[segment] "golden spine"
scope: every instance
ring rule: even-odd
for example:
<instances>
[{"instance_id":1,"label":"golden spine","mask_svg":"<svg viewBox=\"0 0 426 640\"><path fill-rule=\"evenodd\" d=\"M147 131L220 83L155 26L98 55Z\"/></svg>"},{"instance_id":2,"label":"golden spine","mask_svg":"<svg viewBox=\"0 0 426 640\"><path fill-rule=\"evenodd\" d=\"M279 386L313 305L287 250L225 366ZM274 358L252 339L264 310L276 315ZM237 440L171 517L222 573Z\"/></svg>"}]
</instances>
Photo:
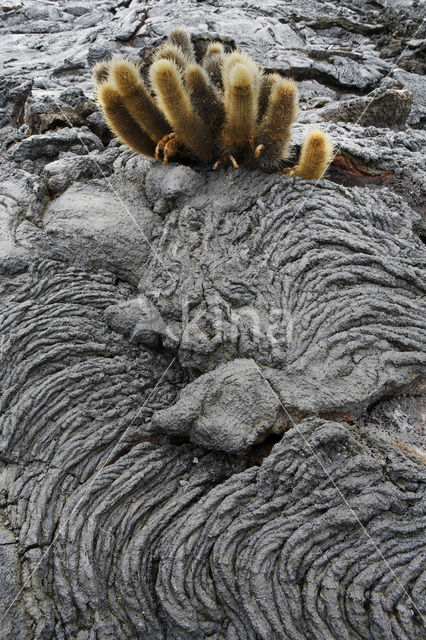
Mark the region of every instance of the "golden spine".
<instances>
[{"instance_id":1,"label":"golden spine","mask_svg":"<svg viewBox=\"0 0 426 640\"><path fill-rule=\"evenodd\" d=\"M251 137L255 135L259 89L257 73L253 72L251 65L237 61L232 61L232 64L225 66L223 75L224 89L225 122L222 131L222 142L226 148L231 149L242 147L248 143Z\"/></svg>"},{"instance_id":2,"label":"golden spine","mask_svg":"<svg viewBox=\"0 0 426 640\"><path fill-rule=\"evenodd\" d=\"M151 139L144 130L140 128L136 121L132 117L126 108L123 99L115 88L105 82L97 86L97 98L102 108L106 122L113 133L125 144L135 151L142 154L154 157L155 153L155 146Z\"/></svg>"},{"instance_id":3,"label":"golden spine","mask_svg":"<svg viewBox=\"0 0 426 640\"><path fill-rule=\"evenodd\" d=\"M261 79L259 93L258 116L258 122L260 122L264 116L268 107L269 100L272 88L275 82L280 80L281 76L276 73L271 74L267 74L263 75Z\"/></svg>"},{"instance_id":4,"label":"golden spine","mask_svg":"<svg viewBox=\"0 0 426 640\"><path fill-rule=\"evenodd\" d=\"M180 70L180 71L184 71L192 62L192 58L188 57L185 53L181 48L173 44L167 42L158 48L155 53L153 58L153 62L163 59L168 60L175 63Z\"/></svg>"},{"instance_id":5,"label":"golden spine","mask_svg":"<svg viewBox=\"0 0 426 640\"><path fill-rule=\"evenodd\" d=\"M255 139L255 155L259 160L259 164L262 168L271 169L278 165L280 160L288 156L293 123L298 114L297 91L295 83L292 79L277 77L272 85L266 112L259 126L259 132Z\"/></svg>"},{"instance_id":6,"label":"golden spine","mask_svg":"<svg viewBox=\"0 0 426 640\"><path fill-rule=\"evenodd\" d=\"M151 82L156 92L159 105L180 141L201 161L208 162L212 160L214 142L209 128L195 112L191 104L190 98L183 84L177 65L170 60L158 60L151 66L150 73Z\"/></svg>"},{"instance_id":7,"label":"golden spine","mask_svg":"<svg viewBox=\"0 0 426 640\"><path fill-rule=\"evenodd\" d=\"M211 42L208 47L205 54L202 63L212 83L219 88L223 88L222 73L224 58L224 46L219 42Z\"/></svg>"},{"instance_id":8,"label":"golden spine","mask_svg":"<svg viewBox=\"0 0 426 640\"><path fill-rule=\"evenodd\" d=\"M109 77L110 65L109 61L101 61L96 63L93 69L93 77L96 84L107 81Z\"/></svg>"},{"instance_id":9,"label":"golden spine","mask_svg":"<svg viewBox=\"0 0 426 640\"><path fill-rule=\"evenodd\" d=\"M333 143L327 134L320 130L313 130L306 137L302 146L299 162L291 171L291 175L295 175L302 178L313 179L317 180L323 177L325 172L333 158Z\"/></svg>"},{"instance_id":10,"label":"golden spine","mask_svg":"<svg viewBox=\"0 0 426 640\"><path fill-rule=\"evenodd\" d=\"M115 87L120 95L128 112L130 113L132 117L151 138L155 143L166 134L170 132L170 127L167 121L154 101L151 97L143 82L136 64L128 60L112 60L110 74Z\"/></svg>"},{"instance_id":11,"label":"golden spine","mask_svg":"<svg viewBox=\"0 0 426 640\"><path fill-rule=\"evenodd\" d=\"M222 124L224 119L224 110L222 101L219 92L211 83L205 70L199 64L193 64L185 71L185 85L188 90L193 108L209 127L212 131L216 131Z\"/></svg>"},{"instance_id":12,"label":"golden spine","mask_svg":"<svg viewBox=\"0 0 426 640\"><path fill-rule=\"evenodd\" d=\"M190 36L184 28L180 27L175 29L169 34L168 38L168 42L173 45L179 48L185 55L190 62L195 62L195 58L194 51L191 40Z\"/></svg>"}]
</instances>

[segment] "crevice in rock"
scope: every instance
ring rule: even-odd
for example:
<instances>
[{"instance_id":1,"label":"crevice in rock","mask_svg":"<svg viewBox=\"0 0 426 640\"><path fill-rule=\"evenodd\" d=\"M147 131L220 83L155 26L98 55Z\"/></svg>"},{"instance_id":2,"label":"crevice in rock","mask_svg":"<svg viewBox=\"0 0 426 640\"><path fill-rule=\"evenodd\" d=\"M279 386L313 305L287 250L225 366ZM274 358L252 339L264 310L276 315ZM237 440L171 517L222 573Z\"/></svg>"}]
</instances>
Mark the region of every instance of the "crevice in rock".
<instances>
[{"instance_id":1,"label":"crevice in rock","mask_svg":"<svg viewBox=\"0 0 426 640\"><path fill-rule=\"evenodd\" d=\"M132 1L133 0L123 0L120 2L118 2L116 6L108 8L108 11L114 15L116 14L119 9L124 8L128 8L130 5Z\"/></svg>"},{"instance_id":2,"label":"crevice in rock","mask_svg":"<svg viewBox=\"0 0 426 640\"><path fill-rule=\"evenodd\" d=\"M356 22L342 16L335 16L331 17L327 16L320 16L313 19L309 16L302 14L297 15L295 12L293 18L296 22L303 21L309 27L318 31L325 29L332 28L341 27L346 30L353 33L359 33L363 35L368 35L374 33L381 33L386 26L383 24L374 24L370 23ZM281 18L278 21L287 25L287 19Z\"/></svg>"},{"instance_id":3,"label":"crevice in rock","mask_svg":"<svg viewBox=\"0 0 426 640\"><path fill-rule=\"evenodd\" d=\"M219 453L228 459L234 469L234 473L239 473L244 470L254 466L261 466L263 462L271 453L273 447L285 437L285 433L276 434L271 432L263 441L253 445L244 454L233 454L219 451L215 449L209 449L201 447L202 450L207 453ZM180 435L174 435L170 436L161 436L157 438L151 437L147 438L146 440L155 444L163 444L166 440L167 443L175 446L188 448L196 451L200 451L200 446L191 442L188 436Z\"/></svg>"},{"instance_id":4,"label":"crevice in rock","mask_svg":"<svg viewBox=\"0 0 426 640\"><path fill-rule=\"evenodd\" d=\"M296 82L310 80L314 80L327 87L334 90L339 96L348 93L360 97L370 94L372 90L376 88L380 85L381 79L379 79L374 84L370 84L362 89L355 86L349 86L343 83L338 82L336 78L325 72L312 67L308 69L305 67L299 69L294 67L288 69L284 69L279 67L264 67L266 73L277 73L285 77L292 77ZM312 59L316 59L316 51L313 56L311 51L300 50ZM342 55L339 51L333 55Z\"/></svg>"},{"instance_id":5,"label":"crevice in rock","mask_svg":"<svg viewBox=\"0 0 426 640\"><path fill-rule=\"evenodd\" d=\"M234 456L230 455L230 459L231 459L238 472L243 471L251 467L256 466L260 467L265 459L270 455L273 448L277 443L281 441L285 434L273 434L268 435L263 442L253 445L248 452L240 456Z\"/></svg>"},{"instance_id":6,"label":"crevice in rock","mask_svg":"<svg viewBox=\"0 0 426 640\"><path fill-rule=\"evenodd\" d=\"M176 446L180 446L187 445L191 446L195 448L197 446L192 443L191 442L188 436L182 435L172 435L170 436L166 436L169 443Z\"/></svg>"},{"instance_id":7,"label":"crevice in rock","mask_svg":"<svg viewBox=\"0 0 426 640\"><path fill-rule=\"evenodd\" d=\"M25 556L27 552L32 550L35 549L42 549L50 546L51 542L43 544L35 543L27 545L21 549L18 549L18 554L20 557Z\"/></svg>"},{"instance_id":8,"label":"crevice in rock","mask_svg":"<svg viewBox=\"0 0 426 640\"><path fill-rule=\"evenodd\" d=\"M388 170L375 169L366 165L359 159L345 152L341 151L334 159L330 167L329 172L333 174L334 181L345 186L367 186L371 184L382 184L391 179L394 175L394 171ZM342 176L340 181L338 175Z\"/></svg>"},{"instance_id":9,"label":"crevice in rock","mask_svg":"<svg viewBox=\"0 0 426 640\"><path fill-rule=\"evenodd\" d=\"M148 11L147 10L142 13L142 17L139 23L134 32L127 42L129 46L133 46L135 40L138 33L145 23L147 19L148 15Z\"/></svg>"},{"instance_id":10,"label":"crevice in rock","mask_svg":"<svg viewBox=\"0 0 426 640\"><path fill-rule=\"evenodd\" d=\"M345 152L340 152L335 158L328 169L326 177L331 181L346 187L360 187L372 189L378 189L385 186L396 194L402 197L412 209L426 219L426 207L422 200L421 195L417 193L409 179L405 179L397 176L394 170L375 169L364 164L360 159ZM420 239L425 242L426 230L418 232Z\"/></svg>"}]
</instances>

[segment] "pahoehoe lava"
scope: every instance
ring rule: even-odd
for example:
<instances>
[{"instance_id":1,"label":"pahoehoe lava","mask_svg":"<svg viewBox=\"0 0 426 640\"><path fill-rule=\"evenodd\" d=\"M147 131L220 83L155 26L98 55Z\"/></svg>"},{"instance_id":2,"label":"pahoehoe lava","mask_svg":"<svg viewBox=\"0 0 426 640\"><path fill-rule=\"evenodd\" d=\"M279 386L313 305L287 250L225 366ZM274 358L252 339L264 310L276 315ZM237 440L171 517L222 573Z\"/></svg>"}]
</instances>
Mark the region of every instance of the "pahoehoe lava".
<instances>
[{"instance_id":1,"label":"pahoehoe lava","mask_svg":"<svg viewBox=\"0 0 426 640\"><path fill-rule=\"evenodd\" d=\"M415 3L283 1L154 2L96 0L91 3L3 0L0 41L6 52L0 91L0 535L0 638L13 640L424 640L426 611L426 457L424 449L425 346L426 320L424 222L424 94L420 7ZM93 100L92 65L115 53L149 64L151 52L180 24L191 34L199 58L211 39L244 49L267 70L297 79L302 113L294 127L294 158L314 122L329 133L342 155L321 183L252 171L157 163L132 153L111 137Z\"/></svg>"}]
</instances>

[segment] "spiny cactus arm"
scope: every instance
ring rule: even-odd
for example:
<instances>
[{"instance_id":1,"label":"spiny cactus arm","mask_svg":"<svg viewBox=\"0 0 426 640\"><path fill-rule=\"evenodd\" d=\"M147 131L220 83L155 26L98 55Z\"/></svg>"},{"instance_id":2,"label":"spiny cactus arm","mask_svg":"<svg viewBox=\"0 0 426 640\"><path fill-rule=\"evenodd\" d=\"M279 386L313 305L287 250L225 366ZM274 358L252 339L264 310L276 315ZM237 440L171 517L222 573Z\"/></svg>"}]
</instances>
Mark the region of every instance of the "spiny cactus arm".
<instances>
[{"instance_id":1,"label":"spiny cactus arm","mask_svg":"<svg viewBox=\"0 0 426 640\"><path fill-rule=\"evenodd\" d=\"M96 63L93 68L93 78L96 85L102 82L106 82L109 78L110 66L110 62L105 60Z\"/></svg>"},{"instance_id":2,"label":"spiny cactus arm","mask_svg":"<svg viewBox=\"0 0 426 640\"><path fill-rule=\"evenodd\" d=\"M312 130L305 139L302 146L300 157L298 164L287 173L303 178L314 179L318 179L322 178L329 165L333 158L333 143L329 136L324 132L320 130Z\"/></svg>"},{"instance_id":3,"label":"spiny cactus arm","mask_svg":"<svg viewBox=\"0 0 426 640\"><path fill-rule=\"evenodd\" d=\"M210 42L208 46L204 55L203 60L204 60L213 55L224 55L224 48L223 44L219 41L212 41L214 42Z\"/></svg>"},{"instance_id":4,"label":"spiny cactus arm","mask_svg":"<svg viewBox=\"0 0 426 640\"><path fill-rule=\"evenodd\" d=\"M214 42L210 42L208 46L204 55L204 59L208 58L211 55L224 54L224 48L223 44L219 41L212 41Z\"/></svg>"},{"instance_id":5,"label":"spiny cactus arm","mask_svg":"<svg viewBox=\"0 0 426 640\"><path fill-rule=\"evenodd\" d=\"M150 77L152 85L156 93L159 105L180 141L192 152L195 157L203 162L210 162L213 157L214 142L209 128L195 112L191 104L190 98L183 84L177 65L169 60L158 60L150 67Z\"/></svg>"},{"instance_id":6,"label":"spiny cactus arm","mask_svg":"<svg viewBox=\"0 0 426 640\"><path fill-rule=\"evenodd\" d=\"M261 78L259 91L258 112L258 122L260 123L265 114L268 107L269 101L270 96L272 88L275 82L280 80L281 76L277 73L270 74L264 74Z\"/></svg>"},{"instance_id":7,"label":"spiny cactus arm","mask_svg":"<svg viewBox=\"0 0 426 640\"><path fill-rule=\"evenodd\" d=\"M210 81L206 71L199 64L194 64L187 68L184 78L186 87L189 93L192 105L196 112L210 128L215 136L223 123L225 114L222 100L218 90Z\"/></svg>"},{"instance_id":8,"label":"spiny cactus arm","mask_svg":"<svg viewBox=\"0 0 426 640\"><path fill-rule=\"evenodd\" d=\"M205 54L202 63L212 83L220 89L223 89L222 73L224 60L224 48L221 42L211 42L208 46Z\"/></svg>"},{"instance_id":9,"label":"spiny cactus arm","mask_svg":"<svg viewBox=\"0 0 426 640\"><path fill-rule=\"evenodd\" d=\"M138 124L132 117L126 108L123 99L115 88L107 83L100 83L97 88L97 98L102 108L107 125L116 136L125 144L135 151L148 156L154 157L155 153L155 145L148 135Z\"/></svg>"},{"instance_id":10,"label":"spiny cactus arm","mask_svg":"<svg viewBox=\"0 0 426 640\"><path fill-rule=\"evenodd\" d=\"M261 70L255 61L245 52L240 50L236 50L224 56L222 71L222 78L224 86L229 83L231 73L236 64L242 64L249 72L254 79L256 79L257 87L257 91L260 91Z\"/></svg>"},{"instance_id":11,"label":"spiny cactus arm","mask_svg":"<svg viewBox=\"0 0 426 640\"><path fill-rule=\"evenodd\" d=\"M297 89L293 79L283 78L279 76L272 85L266 112L259 126L259 131L254 140L254 153L260 167L266 170L278 168L280 160L288 156L293 123L298 114Z\"/></svg>"},{"instance_id":12,"label":"spiny cactus arm","mask_svg":"<svg viewBox=\"0 0 426 640\"><path fill-rule=\"evenodd\" d=\"M179 69L182 73L189 65L193 63L192 58L188 57L184 51L179 47L167 41L157 49L153 57L153 62L163 59L168 60L175 63Z\"/></svg>"},{"instance_id":13,"label":"spiny cactus arm","mask_svg":"<svg viewBox=\"0 0 426 640\"><path fill-rule=\"evenodd\" d=\"M114 86L120 95L127 110L139 125L151 138L155 143L166 134L170 132L170 127L166 119L150 95L142 80L137 66L134 62L124 59L116 59L111 62L110 67L110 76Z\"/></svg>"},{"instance_id":14,"label":"spiny cactus arm","mask_svg":"<svg viewBox=\"0 0 426 640\"><path fill-rule=\"evenodd\" d=\"M169 35L167 40L170 44L175 46L179 48L191 62L195 62L195 55L191 39L187 31L184 28L180 27L173 30Z\"/></svg>"},{"instance_id":15,"label":"spiny cactus arm","mask_svg":"<svg viewBox=\"0 0 426 640\"><path fill-rule=\"evenodd\" d=\"M248 145L249 140L255 133L256 127L259 87L258 76L248 64L237 62L230 67L225 67L223 75L224 85L224 96L225 120L221 134L221 140L225 148L231 152L241 149Z\"/></svg>"}]
</instances>

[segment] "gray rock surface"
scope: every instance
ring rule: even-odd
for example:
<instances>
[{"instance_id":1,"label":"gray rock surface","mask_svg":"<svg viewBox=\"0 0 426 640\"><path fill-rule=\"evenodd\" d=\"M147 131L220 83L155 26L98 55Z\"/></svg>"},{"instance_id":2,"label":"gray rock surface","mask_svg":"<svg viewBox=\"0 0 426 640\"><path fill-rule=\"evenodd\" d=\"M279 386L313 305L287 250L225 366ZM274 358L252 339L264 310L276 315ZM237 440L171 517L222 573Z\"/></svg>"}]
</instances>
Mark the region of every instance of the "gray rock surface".
<instances>
[{"instance_id":1,"label":"gray rock surface","mask_svg":"<svg viewBox=\"0 0 426 640\"><path fill-rule=\"evenodd\" d=\"M272 433L279 434L288 428L290 420L285 416L283 407L278 396L271 391L254 360L237 359L218 367L208 374L202 375L184 389L177 403L169 408L158 411L152 417L150 428L155 433L184 436L194 443L214 450L223 450L229 453L240 453L245 451L251 446L263 440Z\"/></svg>"},{"instance_id":2,"label":"gray rock surface","mask_svg":"<svg viewBox=\"0 0 426 640\"><path fill-rule=\"evenodd\" d=\"M79 88L70 87L66 89L58 95L44 95L37 98L32 96L26 101L24 115L24 122L29 125L31 133L43 133L48 130L60 127L80 126L86 124L87 118L97 110L95 102L85 96L84 92Z\"/></svg>"},{"instance_id":3,"label":"gray rock surface","mask_svg":"<svg viewBox=\"0 0 426 640\"><path fill-rule=\"evenodd\" d=\"M17 640L419 640L425 636L426 609L425 522L426 509L425 396L425 138L424 27L421 3L392 0L228 2L100 0L92 1L3 0L0 7L0 43L3 56L0 83L0 385L0 638ZM337 153L326 179L317 183L251 171L171 164L167 167L134 154L112 139L94 102L91 68L97 61L118 53L146 63L172 27L183 24L189 29L199 55L212 38L248 50L266 69L292 75L300 84L301 112L294 130L294 161L304 136L318 120L334 139Z\"/></svg>"},{"instance_id":4,"label":"gray rock surface","mask_svg":"<svg viewBox=\"0 0 426 640\"><path fill-rule=\"evenodd\" d=\"M23 221L16 231L17 239L21 245L32 248L41 255L48 255L63 259L85 267L97 268L100 264L128 280L136 279L141 273L151 250L150 239L155 228L159 228L159 220L149 210L144 208L139 198L139 191L133 189L133 194L136 202L132 202L132 194L130 188L126 189L126 202L121 192L116 190L113 183L106 179L98 185L92 181L82 184L77 182L57 198L50 202L43 214L42 229L28 221Z\"/></svg>"},{"instance_id":5,"label":"gray rock surface","mask_svg":"<svg viewBox=\"0 0 426 640\"><path fill-rule=\"evenodd\" d=\"M1 585L2 607L1 611L2 617L2 637L6 640L20 640L28 637L27 633L29 629L29 625L30 621L27 616L22 602L20 596L21 585L20 576L21 563L18 554L18 545L14 535L6 525L10 524L7 519L3 525L4 515L0 511L0 579Z\"/></svg>"},{"instance_id":6,"label":"gray rock surface","mask_svg":"<svg viewBox=\"0 0 426 640\"><path fill-rule=\"evenodd\" d=\"M349 100L341 102L337 107L333 106L326 107L316 114L322 119L337 122L356 122L362 126L391 127L403 125L409 117L412 108L413 96L410 91L398 89L376 89L366 96L361 98L353 98Z\"/></svg>"}]
</instances>

